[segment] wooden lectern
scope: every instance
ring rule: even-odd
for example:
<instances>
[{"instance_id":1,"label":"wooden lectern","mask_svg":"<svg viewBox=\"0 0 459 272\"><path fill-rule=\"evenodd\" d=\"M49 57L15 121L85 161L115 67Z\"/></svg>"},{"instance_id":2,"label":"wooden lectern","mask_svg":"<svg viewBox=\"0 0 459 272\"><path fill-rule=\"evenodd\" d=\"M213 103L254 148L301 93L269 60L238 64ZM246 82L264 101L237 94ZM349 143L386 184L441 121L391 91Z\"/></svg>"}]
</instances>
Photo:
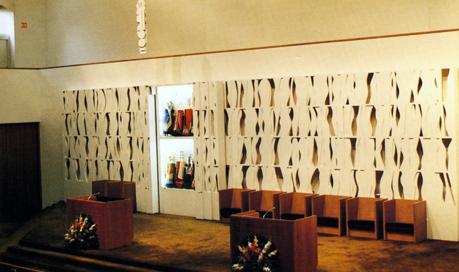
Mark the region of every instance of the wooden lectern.
<instances>
[{"instance_id":1,"label":"wooden lectern","mask_svg":"<svg viewBox=\"0 0 459 272\"><path fill-rule=\"evenodd\" d=\"M98 197L96 198L88 196L79 196L77 197L72 197L67 199L67 215L69 223L81 213L88 214L96 225L100 249L111 249L129 245L132 243L133 237L133 222L132 203L130 199L111 199L104 197Z\"/></svg>"},{"instance_id":2,"label":"wooden lectern","mask_svg":"<svg viewBox=\"0 0 459 272\"><path fill-rule=\"evenodd\" d=\"M260 218L258 211L249 211L237 214L231 216L230 226L231 240L231 254L233 263L236 263L239 255L238 246L245 243L249 235L263 236L271 240L274 246L278 249L279 253L280 271L298 272L301 271L317 271L318 258L317 251L317 217L313 216L292 220L288 220L265 218Z\"/></svg>"}]
</instances>

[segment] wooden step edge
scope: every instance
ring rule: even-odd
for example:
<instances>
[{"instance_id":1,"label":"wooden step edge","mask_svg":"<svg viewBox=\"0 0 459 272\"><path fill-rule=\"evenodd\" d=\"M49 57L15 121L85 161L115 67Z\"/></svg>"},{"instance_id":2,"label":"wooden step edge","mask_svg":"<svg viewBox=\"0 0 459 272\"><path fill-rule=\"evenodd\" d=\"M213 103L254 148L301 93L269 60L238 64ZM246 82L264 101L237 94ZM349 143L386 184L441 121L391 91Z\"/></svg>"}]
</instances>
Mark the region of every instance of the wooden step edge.
<instances>
[{"instance_id":1,"label":"wooden step edge","mask_svg":"<svg viewBox=\"0 0 459 272\"><path fill-rule=\"evenodd\" d=\"M18 266L34 269L36 269L42 271L55 271L57 272L57 270L53 269L54 267L48 264L44 264L39 262L35 262L32 260L28 259L18 258L18 257L13 255L13 256L6 254L0 255L0 259L4 262L8 264L12 264Z\"/></svg>"},{"instance_id":2,"label":"wooden step edge","mask_svg":"<svg viewBox=\"0 0 459 272\"><path fill-rule=\"evenodd\" d=\"M148 271L159 272L159 270L148 269L116 263L106 261L87 257L74 255L58 252L45 250L26 247L20 246L13 246L8 249L16 253L21 252L35 255L36 256L42 256L47 260L51 259L55 259L66 263L76 265L80 264L84 264L89 268L96 269L104 271L127 271L146 272Z\"/></svg>"},{"instance_id":3,"label":"wooden step edge","mask_svg":"<svg viewBox=\"0 0 459 272\"><path fill-rule=\"evenodd\" d=\"M19 266L30 267L34 269L38 269L43 271L64 272L70 272L68 271L76 272L80 272L87 271L87 268L84 270L76 266L74 266L64 263L52 261L42 256L24 256L17 254L6 253L2 255L1 254L0 258L7 263L13 264Z\"/></svg>"},{"instance_id":4,"label":"wooden step edge","mask_svg":"<svg viewBox=\"0 0 459 272\"><path fill-rule=\"evenodd\" d=\"M151 263L143 261L124 258L91 253L86 251L77 250L49 245L34 242L23 240L18 244L23 247L38 249L47 251L58 252L70 255L90 258L104 261L112 263L116 263L128 266L146 269L149 271L178 272L199 272L200 270L189 269L183 268L174 267Z\"/></svg>"},{"instance_id":5,"label":"wooden step edge","mask_svg":"<svg viewBox=\"0 0 459 272\"><path fill-rule=\"evenodd\" d=\"M5 262L0 259L0 270L2 267L7 268L13 268L15 271L20 272L45 272L44 270L40 270L35 268L22 266L14 264L7 262Z\"/></svg>"},{"instance_id":6,"label":"wooden step edge","mask_svg":"<svg viewBox=\"0 0 459 272\"><path fill-rule=\"evenodd\" d=\"M75 264L71 264L59 262L55 262L55 260L49 259L45 257L40 258L39 256L30 257L25 259L18 256L13 255L13 256L9 255L7 256L3 256L7 263L15 264L15 265L27 267L33 267L33 269L39 269L43 271L51 272L81 272L94 271L92 272L100 271L89 267L79 266ZM103 271L107 270L102 270Z\"/></svg>"}]
</instances>

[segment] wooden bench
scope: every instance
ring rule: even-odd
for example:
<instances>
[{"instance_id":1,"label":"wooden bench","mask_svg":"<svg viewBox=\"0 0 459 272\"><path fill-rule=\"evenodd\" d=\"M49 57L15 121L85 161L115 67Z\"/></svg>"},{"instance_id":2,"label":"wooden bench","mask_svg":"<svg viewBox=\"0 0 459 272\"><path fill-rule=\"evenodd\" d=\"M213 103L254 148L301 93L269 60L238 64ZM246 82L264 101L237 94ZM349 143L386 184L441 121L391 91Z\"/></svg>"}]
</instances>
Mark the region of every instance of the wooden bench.
<instances>
[{"instance_id":1,"label":"wooden bench","mask_svg":"<svg viewBox=\"0 0 459 272\"><path fill-rule=\"evenodd\" d=\"M92 182L92 194L113 198L119 198L130 199L132 203L133 212L137 211L136 210L136 190L135 186L136 186L135 182L130 182L110 180L100 180Z\"/></svg>"},{"instance_id":2,"label":"wooden bench","mask_svg":"<svg viewBox=\"0 0 459 272\"><path fill-rule=\"evenodd\" d=\"M239 213L248 210L248 201L249 193L255 190L245 189L234 188L230 189L219 190L219 202L220 220L225 223L229 223L230 217L233 214Z\"/></svg>"},{"instance_id":3,"label":"wooden bench","mask_svg":"<svg viewBox=\"0 0 459 272\"><path fill-rule=\"evenodd\" d=\"M383 203L383 219L384 239L389 240L415 242L423 241L427 238L426 223L426 201L418 200L406 200L398 199L396 200L388 200Z\"/></svg>"},{"instance_id":4,"label":"wooden bench","mask_svg":"<svg viewBox=\"0 0 459 272\"><path fill-rule=\"evenodd\" d=\"M386 199L362 197L357 197L346 200L346 210L347 232L347 237L356 237L376 239L382 238L382 211L383 203Z\"/></svg>"},{"instance_id":5,"label":"wooden bench","mask_svg":"<svg viewBox=\"0 0 459 272\"><path fill-rule=\"evenodd\" d=\"M314 195L307 193L292 192L290 193L284 193L279 196L279 207L275 207L279 212L279 218L288 220L301 218L311 216L312 212L312 199Z\"/></svg>"},{"instance_id":6,"label":"wooden bench","mask_svg":"<svg viewBox=\"0 0 459 272\"><path fill-rule=\"evenodd\" d=\"M346 234L346 223L345 200L351 198L346 196L330 195L321 195L312 197L312 214L317 216L318 228L318 233L325 234L329 234L341 236Z\"/></svg>"},{"instance_id":7,"label":"wooden bench","mask_svg":"<svg viewBox=\"0 0 459 272\"><path fill-rule=\"evenodd\" d=\"M249 192L249 210L254 210L260 213L260 218L264 216L268 218L279 218L279 211L275 209L280 205L278 203L279 199L279 195L284 193L278 191L261 190L259 191L255 191Z\"/></svg>"}]
</instances>

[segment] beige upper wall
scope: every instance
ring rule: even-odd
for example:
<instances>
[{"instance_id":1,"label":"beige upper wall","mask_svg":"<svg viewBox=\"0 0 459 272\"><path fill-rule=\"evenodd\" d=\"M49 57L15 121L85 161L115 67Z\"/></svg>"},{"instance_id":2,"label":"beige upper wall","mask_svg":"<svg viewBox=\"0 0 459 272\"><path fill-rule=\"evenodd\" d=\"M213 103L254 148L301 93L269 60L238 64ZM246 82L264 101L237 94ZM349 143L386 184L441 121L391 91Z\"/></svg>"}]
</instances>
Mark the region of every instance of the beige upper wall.
<instances>
[{"instance_id":1,"label":"beige upper wall","mask_svg":"<svg viewBox=\"0 0 459 272\"><path fill-rule=\"evenodd\" d=\"M46 9L46 0L0 0L0 5L14 12L15 36L15 50L13 50L14 67L40 68L46 66L47 58L46 59L47 48L46 50L47 36ZM20 28L21 22L25 22L29 25L27 29Z\"/></svg>"},{"instance_id":2,"label":"beige upper wall","mask_svg":"<svg viewBox=\"0 0 459 272\"><path fill-rule=\"evenodd\" d=\"M319 1L305 0L228 0L224 1L206 0L147 0L148 54L142 55L138 54L136 31L136 0L47 0L47 65L52 66L135 58L208 51L328 40L455 28L459 28L459 1L455 0L384 0L380 1L358 0L323 0Z\"/></svg>"},{"instance_id":3,"label":"beige upper wall","mask_svg":"<svg viewBox=\"0 0 459 272\"><path fill-rule=\"evenodd\" d=\"M16 67L43 67L149 57L198 52L308 42L425 31L455 28L459 28L459 0L380 0L323 0L319 1L307 0L227 0L223 1L207 0L145 0L147 7L148 52L145 56L138 53L136 30L136 0L0 0L0 4L14 10L16 25ZM19 29L20 22L29 22L29 29Z\"/></svg>"},{"instance_id":4,"label":"beige upper wall","mask_svg":"<svg viewBox=\"0 0 459 272\"><path fill-rule=\"evenodd\" d=\"M46 0L14 0L15 4L14 12L15 16L15 38L16 40L15 67L29 67L38 68L46 66L47 25L46 14ZM27 22L28 28L24 29L20 28L21 22Z\"/></svg>"},{"instance_id":5,"label":"beige upper wall","mask_svg":"<svg viewBox=\"0 0 459 272\"><path fill-rule=\"evenodd\" d=\"M16 70L0 69L0 123L13 123L36 122L40 123L41 180L42 186L42 204L44 208L62 199L64 190L63 179L63 173L60 166L62 163L62 139L61 135L62 127L60 120L60 97L58 92L47 92L49 87L41 75L39 71Z\"/></svg>"},{"instance_id":6,"label":"beige upper wall","mask_svg":"<svg viewBox=\"0 0 459 272\"><path fill-rule=\"evenodd\" d=\"M450 32L415 36L322 44L237 52L232 52L147 60L81 66L39 70L51 88L56 91L144 85L158 85L183 84L204 81L234 80L290 76L299 76L323 74L354 73L376 71L394 71L433 68L459 67L459 32Z\"/></svg>"},{"instance_id":7,"label":"beige upper wall","mask_svg":"<svg viewBox=\"0 0 459 272\"><path fill-rule=\"evenodd\" d=\"M9 10L13 11L14 9L14 0L0 0L0 6L2 6Z\"/></svg>"},{"instance_id":8,"label":"beige upper wall","mask_svg":"<svg viewBox=\"0 0 459 272\"><path fill-rule=\"evenodd\" d=\"M36 87L42 80L36 71L17 71L4 69L0 69L0 123L31 122L35 122L40 120L40 107L41 103L37 103L37 99L41 101L40 97L42 93L39 88Z\"/></svg>"},{"instance_id":9,"label":"beige upper wall","mask_svg":"<svg viewBox=\"0 0 459 272\"><path fill-rule=\"evenodd\" d=\"M132 0L67 0L63 1L57 0L47 0L48 40L48 65L53 66L80 63L85 63L104 60L109 60L129 58L136 54L136 20L135 16L136 8L136 1Z\"/></svg>"}]
</instances>

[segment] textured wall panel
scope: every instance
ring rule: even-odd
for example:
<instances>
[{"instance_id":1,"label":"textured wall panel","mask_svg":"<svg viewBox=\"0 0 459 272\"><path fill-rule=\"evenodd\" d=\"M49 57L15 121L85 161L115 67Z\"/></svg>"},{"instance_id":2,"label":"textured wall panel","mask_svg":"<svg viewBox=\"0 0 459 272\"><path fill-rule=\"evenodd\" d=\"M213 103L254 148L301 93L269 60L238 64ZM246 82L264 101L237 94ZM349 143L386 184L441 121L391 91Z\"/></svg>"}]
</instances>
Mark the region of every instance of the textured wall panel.
<instances>
[{"instance_id":1,"label":"textured wall panel","mask_svg":"<svg viewBox=\"0 0 459 272\"><path fill-rule=\"evenodd\" d=\"M211 176L222 178L213 171L217 168L223 169L230 188L242 188L290 191L359 196L416 199L423 199L428 202L429 218L429 236L439 238L457 236L435 226L447 224L448 219L447 212L457 211L456 200L457 196L455 140L456 102L457 83L454 74L448 70L431 69L427 70L310 76L204 83L198 85L199 93L194 96L198 131L195 138L197 144L197 175L202 182L202 190L214 190L216 181ZM224 95L223 127L216 122L215 114L220 110L212 95L218 93L215 86L223 83ZM221 146L217 153L215 147L220 145L226 148L225 155L218 160L211 157L222 153ZM224 132L225 138L216 138L215 133ZM76 122L72 118L67 122Z\"/></svg>"},{"instance_id":2,"label":"textured wall panel","mask_svg":"<svg viewBox=\"0 0 459 272\"><path fill-rule=\"evenodd\" d=\"M66 180L70 181L87 182L105 179L132 181L142 184L142 188L150 187L150 170L148 116L147 99L151 92L151 88L147 86L139 87L63 91L63 102L64 110L63 114L64 130L64 171Z\"/></svg>"},{"instance_id":3,"label":"textured wall panel","mask_svg":"<svg viewBox=\"0 0 459 272\"><path fill-rule=\"evenodd\" d=\"M232 173L234 171L226 170L226 161L232 160L233 156L236 160L237 148L241 151L245 148L249 153L250 143L245 143L241 141L234 142L233 151L225 154L225 130L232 130L228 126L224 126L224 120L232 120L233 123L239 122L238 120L245 118L245 113L240 111L224 112L222 83L209 83L203 82L194 84L192 101L193 103L195 126L194 130L195 150L195 183L197 193L210 192L215 192L221 189L227 188L226 176L226 172ZM226 101L226 103L241 103L246 100L242 97L233 97L231 101ZM234 131L234 133L243 134L245 131ZM205 205L213 205L211 202ZM229 113L232 117L227 117ZM232 126L236 129L237 125ZM241 185L242 179L239 183Z\"/></svg>"}]
</instances>

